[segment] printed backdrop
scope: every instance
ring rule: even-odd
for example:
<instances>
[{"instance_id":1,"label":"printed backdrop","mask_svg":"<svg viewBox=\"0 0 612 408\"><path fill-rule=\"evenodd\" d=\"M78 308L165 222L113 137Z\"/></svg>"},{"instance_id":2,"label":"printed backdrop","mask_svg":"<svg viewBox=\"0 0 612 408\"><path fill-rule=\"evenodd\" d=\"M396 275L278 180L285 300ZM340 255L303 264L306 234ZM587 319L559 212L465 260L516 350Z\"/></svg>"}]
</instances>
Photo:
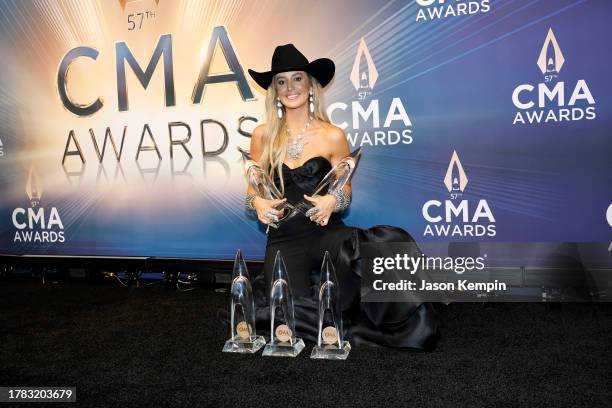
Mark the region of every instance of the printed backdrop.
<instances>
[{"instance_id":1,"label":"printed backdrop","mask_svg":"<svg viewBox=\"0 0 612 408\"><path fill-rule=\"evenodd\" d=\"M246 186L237 147L249 148L249 132L262 120L265 94L246 74L246 69L268 70L274 46L292 42L310 59L329 57L337 63L336 77L325 94L331 120L346 131L351 148L364 147L363 157L353 182L355 198L344 222L361 227L387 223L407 229L421 245L455 242L508 245L600 243L608 259L612 228L612 203L610 46L612 3L606 0L355 1L65 0L6 0L0 4L0 194L0 253L231 258L239 247L249 258L262 259L266 232L242 209Z\"/></svg>"}]
</instances>

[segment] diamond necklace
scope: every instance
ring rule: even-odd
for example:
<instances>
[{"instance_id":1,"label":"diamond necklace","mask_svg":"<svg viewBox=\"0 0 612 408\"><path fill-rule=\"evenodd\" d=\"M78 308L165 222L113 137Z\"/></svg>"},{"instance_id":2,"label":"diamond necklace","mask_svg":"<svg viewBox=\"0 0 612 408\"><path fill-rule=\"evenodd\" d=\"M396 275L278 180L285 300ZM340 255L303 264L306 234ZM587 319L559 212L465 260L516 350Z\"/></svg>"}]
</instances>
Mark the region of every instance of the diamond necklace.
<instances>
[{"instance_id":1,"label":"diamond necklace","mask_svg":"<svg viewBox=\"0 0 612 408\"><path fill-rule=\"evenodd\" d=\"M303 150L308 141L304 141L302 140L304 132L308 129L312 119L310 116L307 122L299 134L294 137L288 144L287 152L290 158L295 161L299 160L301 156ZM291 137L291 133L288 127L286 127L287 134Z\"/></svg>"}]
</instances>

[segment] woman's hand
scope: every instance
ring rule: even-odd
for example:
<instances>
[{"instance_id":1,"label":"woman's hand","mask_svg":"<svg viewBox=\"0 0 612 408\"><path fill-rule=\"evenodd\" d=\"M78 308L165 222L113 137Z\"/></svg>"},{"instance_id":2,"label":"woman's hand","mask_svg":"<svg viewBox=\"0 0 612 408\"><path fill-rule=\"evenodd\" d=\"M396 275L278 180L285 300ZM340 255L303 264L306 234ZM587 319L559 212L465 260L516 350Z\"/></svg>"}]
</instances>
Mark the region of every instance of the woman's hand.
<instances>
[{"instance_id":1,"label":"woman's hand","mask_svg":"<svg viewBox=\"0 0 612 408\"><path fill-rule=\"evenodd\" d=\"M264 224L269 224L273 222L277 222L284 215L284 210L278 210L275 208L286 201L286 199L271 200L267 200L260 197L256 197L253 201L253 206L255 209L259 220Z\"/></svg>"},{"instance_id":2,"label":"woman's hand","mask_svg":"<svg viewBox=\"0 0 612 408\"><path fill-rule=\"evenodd\" d=\"M306 212L311 220L319 225L323 226L327 225L330 217L335 208L336 203L336 199L333 195L317 196L313 196L313 197L304 194L304 198L310 202L315 206Z\"/></svg>"}]
</instances>

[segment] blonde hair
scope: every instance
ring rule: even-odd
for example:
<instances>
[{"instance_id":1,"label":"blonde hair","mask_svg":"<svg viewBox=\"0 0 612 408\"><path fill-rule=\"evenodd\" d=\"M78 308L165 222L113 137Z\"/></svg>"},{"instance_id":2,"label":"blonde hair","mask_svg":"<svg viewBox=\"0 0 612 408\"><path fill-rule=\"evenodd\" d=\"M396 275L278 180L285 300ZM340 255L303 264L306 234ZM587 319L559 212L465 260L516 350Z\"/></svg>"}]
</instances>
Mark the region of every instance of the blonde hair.
<instances>
[{"instance_id":1,"label":"blonde hair","mask_svg":"<svg viewBox=\"0 0 612 408\"><path fill-rule=\"evenodd\" d=\"M275 173L279 175L280 183L280 190L284 195L284 183L282 175L282 166L287 153L288 137L287 132L284 131L286 124L286 115L279 119L277 115L276 95L276 82L274 79L268 88L265 102L266 110L266 126L262 142L262 152L260 158L260 165L273 181ZM323 95L323 89L318 81L312 76L308 74L310 85L313 91L314 113L309 113L314 119L328 123L331 123L324 108Z\"/></svg>"}]
</instances>

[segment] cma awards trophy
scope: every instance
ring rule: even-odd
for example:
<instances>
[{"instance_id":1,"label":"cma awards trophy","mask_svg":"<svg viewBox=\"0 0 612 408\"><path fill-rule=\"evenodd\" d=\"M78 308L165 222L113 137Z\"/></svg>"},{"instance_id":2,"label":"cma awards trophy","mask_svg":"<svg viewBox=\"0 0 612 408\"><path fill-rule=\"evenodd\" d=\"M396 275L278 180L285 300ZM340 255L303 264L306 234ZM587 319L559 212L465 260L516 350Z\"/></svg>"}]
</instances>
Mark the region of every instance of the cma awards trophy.
<instances>
[{"instance_id":1,"label":"cma awards trophy","mask_svg":"<svg viewBox=\"0 0 612 408\"><path fill-rule=\"evenodd\" d=\"M232 277L231 292L231 338L227 340L223 348L223 352L244 353L255 353L265 344L265 340L263 336L257 336L255 326L255 313L253 293L246 264L239 249L236 255Z\"/></svg>"},{"instance_id":2,"label":"cma awards trophy","mask_svg":"<svg viewBox=\"0 0 612 408\"><path fill-rule=\"evenodd\" d=\"M349 342L343 339L343 333L342 314L340 302L340 291L334 267L331 261L329 252L326 251L323 260L319 287L318 302L318 337L317 344L313 349L310 357L314 359L321 359L344 360L348 357L351 347Z\"/></svg>"},{"instance_id":3,"label":"cma awards trophy","mask_svg":"<svg viewBox=\"0 0 612 408\"><path fill-rule=\"evenodd\" d=\"M270 342L264 347L263 356L295 357L302 351L305 345L302 339L295 337L295 328L294 305L288 275L280 251L277 251L273 269L272 286L270 293L270 305L271 327Z\"/></svg>"},{"instance_id":4,"label":"cma awards trophy","mask_svg":"<svg viewBox=\"0 0 612 408\"><path fill-rule=\"evenodd\" d=\"M238 148L242 156L245 174L248 182L258 196L268 200L272 200L283 199L282 195L275 185L257 162L252 159L249 153L240 148ZM285 202L278 206L278 209L284 210L284 216L277 221L278 222L267 224L274 228L278 228L279 224L290 218L294 208L291 204Z\"/></svg>"},{"instance_id":5,"label":"cma awards trophy","mask_svg":"<svg viewBox=\"0 0 612 408\"><path fill-rule=\"evenodd\" d=\"M354 151L348 156L344 158L335 166L329 171L317 186L311 196L319 195L327 186L327 194L343 189L346 184L350 181L359 162L361 155L362 148L360 147ZM295 210L305 215L308 210L314 206L310 201L303 200L295 206Z\"/></svg>"}]
</instances>

